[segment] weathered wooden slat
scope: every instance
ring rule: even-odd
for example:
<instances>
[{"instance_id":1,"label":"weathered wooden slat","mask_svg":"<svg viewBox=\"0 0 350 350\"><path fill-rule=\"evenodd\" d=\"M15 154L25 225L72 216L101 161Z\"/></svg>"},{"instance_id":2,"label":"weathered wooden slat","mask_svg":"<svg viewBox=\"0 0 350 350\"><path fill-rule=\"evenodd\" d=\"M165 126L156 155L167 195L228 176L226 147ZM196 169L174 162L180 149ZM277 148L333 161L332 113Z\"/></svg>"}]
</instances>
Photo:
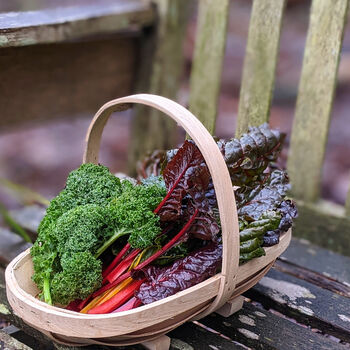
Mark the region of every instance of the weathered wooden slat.
<instances>
[{"instance_id":1,"label":"weathered wooden slat","mask_svg":"<svg viewBox=\"0 0 350 350\"><path fill-rule=\"evenodd\" d=\"M7 300L6 295L5 283L4 276L0 273L0 318L8 321L12 324L21 329L27 334L35 338L39 344L45 345L47 349L51 349L52 345L51 340L38 331L25 324L21 319L14 314Z\"/></svg>"},{"instance_id":2,"label":"weathered wooden slat","mask_svg":"<svg viewBox=\"0 0 350 350\"><path fill-rule=\"evenodd\" d=\"M345 217L343 209L336 206L329 202L308 203L301 201L297 201L299 215L295 222L295 226L293 232L295 236L307 239L316 244L344 255L350 256L350 241L349 237L350 227L350 217Z\"/></svg>"},{"instance_id":3,"label":"weathered wooden slat","mask_svg":"<svg viewBox=\"0 0 350 350\"><path fill-rule=\"evenodd\" d=\"M185 0L172 1L170 0L155 0L158 10L158 18L156 32L148 31L144 39L139 70L138 84L136 87L136 92L146 92L161 95L176 100L183 63L184 56L182 50L188 14L189 1ZM135 173L135 162L149 151L156 149L168 149L174 147L177 141L177 125L169 118L164 118L159 111L143 106L135 106L132 125L132 133L129 150L129 174Z\"/></svg>"},{"instance_id":4,"label":"weathered wooden slat","mask_svg":"<svg viewBox=\"0 0 350 350\"><path fill-rule=\"evenodd\" d=\"M7 67L0 70L0 101L1 109L0 128L2 132L7 128L16 127L20 124L32 124L36 122L46 122L55 118L71 118L85 116L92 116L107 100L131 94L136 73L138 34L126 35L82 42L75 42L45 45L36 45L1 49L0 60L0 67Z\"/></svg>"},{"instance_id":5,"label":"weathered wooden slat","mask_svg":"<svg viewBox=\"0 0 350 350\"><path fill-rule=\"evenodd\" d=\"M0 331L0 348L3 350L32 350L35 348L32 348L22 343L14 338L10 335L1 330Z\"/></svg>"},{"instance_id":6,"label":"weathered wooden slat","mask_svg":"<svg viewBox=\"0 0 350 350\"><path fill-rule=\"evenodd\" d=\"M133 30L153 23L155 18L155 14L149 2L137 0L121 1L102 0L95 4L93 1L76 1L70 6L65 6L58 2L56 7L44 6L37 10L33 11L23 11L4 13L0 13L0 47L21 46L48 43L55 43L84 37L99 34L113 33L124 30Z\"/></svg>"},{"instance_id":7,"label":"weathered wooden slat","mask_svg":"<svg viewBox=\"0 0 350 350\"><path fill-rule=\"evenodd\" d=\"M34 338L18 328L13 325L11 325L3 329L4 332L11 336L12 339L14 339L19 342L24 344L30 348L32 349L39 350L53 350L55 349L53 344L44 343L46 344L39 343L35 338Z\"/></svg>"},{"instance_id":8,"label":"weathered wooden slat","mask_svg":"<svg viewBox=\"0 0 350 350\"><path fill-rule=\"evenodd\" d=\"M225 0L216 1L212 0L204 0L199 2L199 9L197 30L190 82L190 90L189 107L192 113L197 116L211 133L215 133L215 124L217 113L218 97L220 86L223 59L226 41L229 1Z\"/></svg>"},{"instance_id":9,"label":"weathered wooden slat","mask_svg":"<svg viewBox=\"0 0 350 350\"><path fill-rule=\"evenodd\" d=\"M340 282L328 276L313 271L306 267L301 267L296 264L292 263L287 260L278 259L274 264L274 268L279 271L293 276L313 284L322 288L346 297L350 298L350 286Z\"/></svg>"},{"instance_id":10,"label":"weathered wooden slat","mask_svg":"<svg viewBox=\"0 0 350 350\"><path fill-rule=\"evenodd\" d=\"M286 0L254 0L253 5L249 28L248 38L243 70L243 75L240 94L236 134L237 137L247 131L248 127L252 125L256 126L268 121L271 101L273 92L275 76L283 14Z\"/></svg>"},{"instance_id":11,"label":"weathered wooden slat","mask_svg":"<svg viewBox=\"0 0 350 350\"><path fill-rule=\"evenodd\" d=\"M171 350L213 350L218 349L227 350L246 349L246 347L241 345L237 342L231 339L223 337L217 332L208 330L195 323L191 322L179 327L173 331L168 334L172 339L171 342Z\"/></svg>"},{"instance_id":12,"label":"weathered wooden slat","mask_svg":"<svg viewBox=\"0 0 350 350\"><path fill-rule=\"evenodd\" d=\"M250 298L263 304L264 307L273 309L279 311L285 315L295 319L302 324L309 325L346 342L350 342L350 303L349 298L341 296L316 286L303 280L272 269L258 284L244 294Z\"/></svg>"},{"instance_id":13,"label":"weathered wooden slat","mask_svg":"<svg viewBox=\"0 0 350 350\"><path fill-rule=\"evenodd\" d=\"M8 321L23 331L27 336L27 337L20 333L17 337L14 333L13 337L18 339L24 343L31 345L33 343L37 345L32 349L39 350L43 349L48 350L54 349L61 350L77 350L82 348L74 347L69 347L62 345L54 343L46 336L40 332L33 328L29 326L13 313L12 309L7 300L6 295L4 275L0 274L0 318ZM95 346L90 346L84 348L87 350L102 350L115 349L111 347L97 345ZM140 346L132 346L124 348L130 350L140 350L144 349ZM33 340L25 341L29 335ZM0 339L0 345L1 343L1 337ZM120 349L124 349L122 346Z\"/></svg>"},{"instance_id":14,"label":"weathered wooden slat","mask_svg":"<svg viewBox=\"0 0 350 350\"><path fill-rule=\"evenodd\" d=\"M287 250L281 255L280 260L292 263L300 267L305 268L305 267L313 271L336 280L342 283L346 286L350 287L350 258L333 252L312 244L309 241L293 238Z\"/></svg>"},{"instance_id":15,"label":"weathered wooden slat","mask_svg":"<svg viewBox=\"0 0 350 350\"><path fill-rule=\"evenodd\" d=\"M291 143L288 161L288 171L290 175L293 188L293 194L298 198L309 201L315 201L319 195L321 174L328 134L328 130L337 75L337 71L348 7L349 0L314 0L311 9L311 15L298 94L295 116L291 138Z\"/></svg>"},{"instance_id":16,"label":"weathered wooden slat","mask_svg":"<svg viewBox=\"0 0 350 350\"><path fill-rule=\"evenodd\" d=\"M250 303L244 303L244 307L237 313L227 318L223 318L215 313L199 321L205 325L213 328L217 331L230 338L240 342L251 348L259 350L286 350L284 349L293 350L320 350L343 349L344 347L331 340L321 335L314 333L309 329L257 307Z\"/></svg>"},{"instance_id":17,"label":"weathered wooden slat","mask_svg":"<svg viewBox=\"0 0 350 350\"><path fill-rule=\"evenodd\" d=\"M345 210L346 210L346 214L349 218L350 216L350 189L349 189L346 201Z\"/></svg>"}]
</instances>

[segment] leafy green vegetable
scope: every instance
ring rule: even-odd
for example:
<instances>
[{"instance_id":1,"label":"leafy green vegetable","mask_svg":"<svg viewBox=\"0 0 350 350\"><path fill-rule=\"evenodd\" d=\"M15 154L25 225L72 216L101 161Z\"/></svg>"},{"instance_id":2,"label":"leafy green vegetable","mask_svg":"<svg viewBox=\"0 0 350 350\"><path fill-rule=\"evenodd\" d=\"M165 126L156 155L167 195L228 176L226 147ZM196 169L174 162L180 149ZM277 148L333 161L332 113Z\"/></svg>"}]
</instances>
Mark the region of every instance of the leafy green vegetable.
<instances>
[{"instance_id":1,"label":"leafy green vegetable","mask_svg":"<svg viewBox=\"0 0 350 350\"><path fill-rule=\"evenodd\" d=\"M281 215L277 212L271 211L265 213L257 220L247 224L240 232L240 241L241 243L254 238L258 238L262 239L266 232L272 230L277 229L281 220Z\"/></svg>"},{"instance_id":2,"label":"leafy green vegetable","mask_svg":"<svg viewBox=\"0 0 350 350\"><path fill-rule=\"evenodd\" d=\"M65 189L55 198L51 201L46 213L55 219L56 219L65 212L79 205L94 204L103 206L108 205L111 199L120 195L122 190L121 181L111 173L108 168L104 166L89 163L81 165L78 169L71 172L68 177Z\"/></svg>"},{"instance_id":3,"label":"leafy green vegetable","mask_svg":"<svg viewBox=\"0 0 350 350\"><path fill-rule=\"evenodd\" d=\"M159 235L161 231L159 223L159 216L155 215L153 212L166 194L166 190L160 182L151 183L147 185L132 186L132 184L123 182L123 193L117 198L113 200L111 204L114 217L116 218L118 227L128 228L131 232L128 241L133 249L134 248L143 249L153 244L155 237Z\"/></svg>"},{"instance_id":4,"label":"leafy green vegetable","mask_svg":"<svg viewBox=\"0 0 350 350\"><path fill-rule=\"evenodd\" d=\"M130 245L137 247L142 247L152 244L152 240L160 233L159 218L152 212L166 194L165 186L159 180L143 185L134 185L128 181L121 181L109 172L108 168L99 165L85 164L68 175L66 188L55 198L50 203L46 215L38 227L38 238L31 250L34 267L33 279L41 290L46 301L56 303L65 304L77 298L81 299L85 298L100 286L102 281L102 262L98 257L122 235L129 235Z\"/></svg>"},{"instance_id":5,"label":"leafy green vegetable","mask_svg":"<svg viewBox=\"0 0 350 350\"><path fill-rule=\"evenodd\" d=\"M261 247L258 248L250 252L246 253L244 253L240 254L240 256L239 260L240 264L241 264L250 260L254 258L260 257L265 255L265 252L263 248Z\"/></svg>"},{"instance_id":6,"label":"leafy green vegetable","mask_svg":"<svg viewBox=\"0 0 350 350\"><path fill-rule=\"evenodd\" d=\"M61 258L62 271L54 275L54 276L51 282L51 294L53 302L64 304L68 304L72 300L85 298L88 296L101 285L102 279L102 262L94 257L92 253L88 251L83 252L79 252L71 254L67 253L63 254Z\"/></svg>"},{"instance_id":7,"label":"leafy green vegetable","mask_svg":"<svg viewBox=\"0 0 350 350\"><path fill-rule=\"evenodd\" d=\"M266 123L256 127L250 127L247 133L242 135L240 139L230 139L229 141L221 140L218 141L218 145L223 155L229 170L232 182L234 186L242 186L256 180L265 170L270 163L276 160L282 148L285 137L285 135L277 130L270 129L267 123Z\"/></svg>"},{"instance_id":8,"label":"leafy green vegetable","mask_svg":"<svg viewBox=\"0 0 350 350\"><path fill-rule=\"evenodd\" d=\"M57 220L66 212L80 205L89 204L103 204L108 205L110 200L121 193L121 185L120 180L112 175L107 167L91 164L84 164L69 174L66 187L58 196L51 201L45 216L41 222L38 229L38 237L31 250L31 254L33 259L34 269L33 280L44 293L47 297L50 293L47 289L54 274L61 271L61 267L57 248L59 240L55 229Z\"/></svg>"}]
</instances>

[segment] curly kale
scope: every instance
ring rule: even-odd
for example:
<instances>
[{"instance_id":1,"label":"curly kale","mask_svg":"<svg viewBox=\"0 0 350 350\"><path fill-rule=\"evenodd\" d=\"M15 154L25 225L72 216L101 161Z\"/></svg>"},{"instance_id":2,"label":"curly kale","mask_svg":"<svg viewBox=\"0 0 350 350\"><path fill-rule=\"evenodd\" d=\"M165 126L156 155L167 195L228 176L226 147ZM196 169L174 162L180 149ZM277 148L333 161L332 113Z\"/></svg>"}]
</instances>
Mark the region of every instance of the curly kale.
<instances>
[{"instance_id":1,"label":"curly kale","mask_svg":"<svg viewBox=\"0 0 350 350\"><path fill-rule=\"evenodd\" d=\"M51 201L45 216L41 222L38 229L38 237L31 250L31 254L33 259L34 269L33 280L44 293L45 299L51 304L51 300L49 290L49 282L53 275L61 270L57 248L59 240L55 229L57 220L65 213L79 205L92 204L108 205L112 198L118 196L121 192L121 185L120 180L110 173L109 169L105 166L92 164L84 164L69 174L66 187L60 194Z\"/></svg>"},{"instance_id":2,"label":"curly kale","mask_svg":"<svg viewBox=\"0 0 350 350\"><path fill-rule=\"evenodd\" d=\"M73 300L78 299L84 299L90 295L94 291L101 286L102 280L102 264L101 260L95 258L95 257L90 251L82 251L84 252L68 253L64 253L61 258L62 271L55 274L50 284L52 299L53 303L67 304Z\"/></svg>"},{"instance_id":3,"label":"curly kale","mask_svg":"<svg viewBox=\"0 0 350 350\"><path fill-rule=\"evenodd\" d=\"M154 210L166 194L166 190L163 184L157 180L143 185L133 186L129 183L123 183L123 192L119 197L112 201L113 213L114 217L117 218L117 225L129 229L131 233L128 240L132 248L136 248L143 249L153 244L153 240L162 232L159 223L159 217L153 213Z\"/></svg>"},{"instance_id":4,"label":"curly kale","mask_svg":"<svg viewBox=\"0 0 350 350\"><path fill-rule=\"evenodd\" d=\"M109 172L108 168L99 165L85 164L68 176L66 188L52 201L38 229L38 238L31 250L34 267L33 279L41 291L46 302L53 303L66 304L73 300L85 298L102 285L102 262L100 258L103 252L109 247L114 244L119 237L129 235L130 245L137 247L145 247L160 233L159 218L152 212L167 192L159 180L143 185L134 185L128 181L121 181Z\"/></svg>"},{"instance_id":5,"label":"curly kale","mask_svg":"<svg viewBox=\"0 0 350 350\"><path fill-rule=\"evenodd\" d=\"M108 205L111 199L120 195L122 190L120 179L116 177L110 172L108 168L102 165L97 165L89 163L81 165L78 169L71 172L68 176L65 189L55 198L51 201L46 213L53 218L56 219L65 212L79 205L91 204L95 204L103 206Z\"/></svg>"}]
</instances>

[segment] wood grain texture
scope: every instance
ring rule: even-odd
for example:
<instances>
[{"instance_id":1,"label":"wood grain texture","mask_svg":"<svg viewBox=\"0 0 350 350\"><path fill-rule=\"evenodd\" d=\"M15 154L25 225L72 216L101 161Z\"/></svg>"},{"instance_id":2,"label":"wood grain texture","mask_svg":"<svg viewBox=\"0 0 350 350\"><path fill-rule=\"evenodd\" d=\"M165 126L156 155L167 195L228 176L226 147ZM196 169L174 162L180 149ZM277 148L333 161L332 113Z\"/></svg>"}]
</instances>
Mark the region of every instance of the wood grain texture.
<instances>
[{"instance_id":1,"label":"wood grain texture","mask_svg":"<svg viewBox=\"0 0 350 350\"><path fill-rule=\"evenodd\" d=\"M0 272L0 318L7 321L21 329L25 331L29 335L35 338L39 344L44 345L44 349L52 349L51 343L52 345L51 340L37 330L29 326L19 317L14 313L11 307L8 302L6 295L5 280Z\"/></svg>"},{"instance_id":2,"label":"wood grain texture","mask_svg":"<svg viewBox=\"0 0 350 350\"><path fill-rule=\"evenodd\" d=\"M350 298L350 287L343 283L337 281L329 276L325 276L324 274L313 271L307 267L301 267L297 264L291 263L290 261L286 261L279 259L274 263L274 268L278 271L288 274L308 282L337 294Z\"/></svg>"},{"instance_id":3,"label":"wood grain texture","mask_svg":"<svg viewBox=\"0 0 350 350\"><path fill-rule=\"evenodd\" d=\"M193 323L189 323L176 329L169 334L172 339L172 345L171 350L214 350L218 349L223 350L248 350L244 345L241 345L231 339L225 338L219 334L213 331L209 331L203 327L199 324Z\"/></svg>"},{"instance_id":4,"label":"wood grain texture","mask_svg":"<svg viewBox=\"0 0 350 350\"><path fill-rule=\"evenodd\" d=\"M347 195L347 197L345 206L346 214L349 218L350 216L350 188Z\"/></svg>"},{"instance_id":5,"label":"wood grain texture","mask_svg":"<svg viewBox=\"0 0 350 350\"><path fill-rule=\"evenodd\" d=\"M222 65L226 42L229 1L225 0L216 1L214 0L201 0L199 4L198 22L190 82L190 89L189 108L192 113L198 117L212 135L215 131L215 125L217 113L218 98L221 81Z\"/></svg>"},{"instance_id":6,"label":"wood grain texture","mask_svg":"<svg viewBox=\"0 0 350 350\"><path fill-rule=\"evenodd\" d=\"M157 6L157 12L158 16L156 26L152 31L147 33L142 46L141 59L139 63L139 73L138 83L135 90L136 92L158 94L171 99L176 100L184 60L183 45L187 25L188 11L190 3L188 0L155 0L153 1ZM176 124L168 118L164 118L159 111L143 106L137 106L133 114L132 129L132 137L130 141L129 154L129 173L134 175L136 162L143 157L146 153L155 149L167 149L174 148L178 139L178 130Z\"/></svg>"},{"instance_id":7,"label":"wood grain texture","mask_svg":"<svg viewBox=\"0 0 350 350\"><path fill-rule=\"evenodd\" d=\"M294 264L302 268L306 267L310 270L323 275L339 282L350 288L350 263L350 257L338 254L329 250L322 248L309 242L310 241L293 238L287 250L284 252L280 258L283 261Z\"/></svg>"},{"instance_id":8,"label":"wood grain texture","mask_svg":"<svg viewBox=\"0 0 350 350\"><path fill-rule=\"evenodd\" d=\"M189 319L188 317L182 318L188 312L192 313L192 317L197 315L203 308L207 309L208 302L218 294L221 279L220 274L192 287L167 298L131 311L117 314L93 315L78 314L68 310L50 306L33 297L38 291L30 277L33 272L32 262L28 250L11 262L6 271L7 297L16 314L28 323L51 337L55 336L55 340L67 342L71 344L89 344L97 342L89 337L105 337L97 343L103 345L121 345L127 343L140 342L153 335L157 330L164 333L169 332L169 328L174 322L176 326ZM266 256L255 259L241 266L238 272L237 283L242 286L237 287L237 293L241 294L260 280L267 270L259 273L263 266L273 260L284 251L290 239L290 232L281 236L281 241L278 246L266 248ZM162 331L164 323L168 325L166 329ZM148 329L144 337L142 331ZM56 334L48 333L53 330ZM237 294L235 289L232 294ZM120 340L118 335L122 335Z\"/></svg>"},{"instance_id":9,"label":"wood grain texture","mask_svg":"<svg viewBox=\"0 0 350 350\"><path fill-rule=\"evenodd\" d=\"M265 277L255 286L250 290L245 293L245 295L263 304L263 306L269 309L271 307L287 316L291 317L301 323L318 329L326 333L334 336L346 342L350 342L350 307L350 299L319 287L313 284L273 269L271 269Z\"/></svg>"},{"instance_id":10,"label":"wood grain texture","mask_svg":"<svg viewBox=\"0 0 350 350\"><path fill-rule=\"evenodd\" d=\"M33 349L26 345L20 342L14 338L10 335L5 333L5 332L0 329L0 345L2 350L33 350Z\"/></svg>"},{"instance_id":11,"label":"wood grain texture","mask_svg":"<svg viewBox=\"0 0 350 350\"><path fill-rule=\"evenodd\" d=\"M268 121L274 85L276 66L279 48L280 35L282 24L282 19L286 0L254 0L253 5L249 28L248 39L244 63L239 105L236 133L237 138L247 131L248 126L257 126Z\"/></svg>"},{"instance_id":12,"label":"wood grain texture","mask_svg":"<svg viewBox=\"0 0 350 350\"><path fill-rule=\"evenodd\" d=\"M321 174L328 134L329 123L335 90L338 66L349 0L314 0L311 9L311 15L305 51L294 120L288 162L288 171L291 179L293 195L301 199L314 202L319 196Z\"/></svg>"},{"instance_id":13,"label":"wood grain texture","mask_svg":"<svg viewBox=\"0 0 350 350\"><path fill-rule=\"evenodd\" d=\"M1 131L23 125L44 122L57 118L72 118L94 113L101 104L112 98L129 94L132 90L135 73L135 66L137 59L137 35L128 36L116 37L83 42L42 45L1 49L0 66L7 69L0 69L0 100L1 110L0 127Z\"/></svg>"},{"instance_id":14,"label":"wood grain texture","mask_svg":"<svg viewBox=\"0 0 350 350\"><path fill-rule=\"evenodd\" d=\"M306 328L256 306L250 303L244 303L243 308L237 313L227 318L224 318L216 314L211 315L201 321L204 325L213 329L229 339L243 344L249 348L260 350L345 350L346 348L329 339Z\"/></svg>"},{"instance_id":15,"label":"wood grain texture","mask_svg":"<svg viewBox=\"0 0 350 350\"><path fill-rule=\"evenodd\" d=\"M297 205L299 214L294 224L293 235L302 238L304 238L320 246L344 255L350 256L350 241L349 237L350 231L350 220L349 216L345 216L343 208L340 208L332 203L325 201L320 201L316 203L310 203L302 201L297 201Z\"/></svg>"},{"instance_id":16,"label":"wood grain texture","mask_svg":"<svg viewBox=\"0 0 350 350\"><path fill-rule=\"evenodd\" d=\"M114 33L118 31L129 30L133 30L153 23L155 18L154 11L148 2L139 0L118 1L103 0L96 3L90 1L82 2L82 1L71 3L69 7L57 3L55 7L45 6L38 9L29 11L27 10L15 12L7 12L0 13L0 47L23 46L47 43L55 43L100 34Z\"/></svg>"}]
</instances>

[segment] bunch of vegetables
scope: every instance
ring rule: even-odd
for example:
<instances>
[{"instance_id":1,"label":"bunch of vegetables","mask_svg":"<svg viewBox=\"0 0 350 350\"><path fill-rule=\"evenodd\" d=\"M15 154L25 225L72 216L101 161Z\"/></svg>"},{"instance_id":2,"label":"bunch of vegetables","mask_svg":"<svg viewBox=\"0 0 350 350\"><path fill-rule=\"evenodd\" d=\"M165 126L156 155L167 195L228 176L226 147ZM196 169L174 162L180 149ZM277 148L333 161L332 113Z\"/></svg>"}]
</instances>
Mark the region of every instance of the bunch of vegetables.
<instances>
[{"instance_id":1,"label":"bunch of vegetables","mask_svg":"<svg viewBox=\"0 0 350 350\"><path fill-rule=\"evenodd\" d=\"M199 150L192 141L186 141L180 149L168 151L157 151L138 164L139 181L117 178L103 165L85 164L70 173L64 190L52 200L38 230L38 238L31 250L34 267L33 280L42 292L40 296L46 303L64 306L72 310L84 313L104 313L124 311L159 300L202 281L215 274L220 267L222 251L220 232L220 222L214 189L208 168ZM289 188L287 174L276 168L275 163L282 147L284 135L264 125L252 128L239 139L219 140L218 144L228 167L233 186L239 186L235 193L238 208L240 231L240 264L265 254L264 247L278 243L280 233L288 229L297 213L294 203L285 197Z\"/></svg>"}]
</instances>

